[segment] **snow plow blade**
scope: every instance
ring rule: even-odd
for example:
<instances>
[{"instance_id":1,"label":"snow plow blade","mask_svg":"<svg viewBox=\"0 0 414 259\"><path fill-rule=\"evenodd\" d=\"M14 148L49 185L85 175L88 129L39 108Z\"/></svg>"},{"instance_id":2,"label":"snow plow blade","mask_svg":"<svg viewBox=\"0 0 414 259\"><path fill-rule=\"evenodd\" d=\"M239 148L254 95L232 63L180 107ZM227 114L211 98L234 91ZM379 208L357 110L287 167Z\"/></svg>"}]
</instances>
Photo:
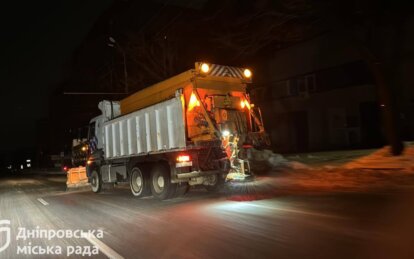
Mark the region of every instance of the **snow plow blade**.
<instances>
[{"instance_id":1,"label":"snow plow blade","mask_svg":"<svg viewBox=\"0 0 414 259\"><path fill-rule=\"evenodd\" d=\"M67 184L67 189L75 189L89 186L88 179L86 173L86 168L81 166L80 167L72 168L67 172L67 179L66 186Z\"/></svg>"}]
</instances>

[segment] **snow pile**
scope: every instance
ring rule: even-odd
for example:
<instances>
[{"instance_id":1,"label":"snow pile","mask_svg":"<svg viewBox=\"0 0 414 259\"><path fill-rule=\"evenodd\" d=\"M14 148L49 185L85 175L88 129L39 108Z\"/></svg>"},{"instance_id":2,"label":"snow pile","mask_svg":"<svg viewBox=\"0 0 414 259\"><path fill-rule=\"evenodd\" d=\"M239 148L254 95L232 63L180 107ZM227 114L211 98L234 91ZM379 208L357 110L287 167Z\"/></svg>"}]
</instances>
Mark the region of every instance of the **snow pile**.
<instances>
[{"instance_id":1,"label":"snow pile","mask_svg":"<svg viewBox=\"0 0 414 259\"><path fill-rule=\"evenodd\" d=\"M260 171L280 169L285 169L289 168L296 169L307 169L308 167L300 162L290 161L283 157L282 155L274 153L270 150L260 150L252 148L247 150L247 157L250 163L252 170L256 171Z\"/></svg>"},{"instance_id":2,"label":"snow pile","mask_svg":"<svg viewBox=\"0 0 414 259\"><path fill-rule=\"evenodd\" d=\"M251 182L233 182L227 185L226 193L229 200L238 201L245 201L267 199L287 194L287 195L304 193L309 194L318 194L322 192L366 192L370 191L377 192L412 189L414 188L414 143L406 145L404 153L397 157L391 156L389 146L373 151L351 151L351 155L346 152L317 155L318 163L310 167L299 162L291 161L280 155L268 150L262 150L250 149L246 155L254 172L260 172L261 169L271 173L264 175L257 174L255 180ZM342 163L334 166L319 163L319 161L334 162L338 160ZM302 156L289 156L289 159L298 159ZM346 160L347 164L342 164Z\"/></svg>"},{"instance_id":3,"label":"snow pile","mask_svg":"<svg viewBox=\"0 0 414 259\"><path fill-rule=\"evenodd\" d=\"M406 145L406 146L402 155L398 156L393 156L390 151L390 147L388 146L378 150L371 154L360 158L350 162L344 165L344 169L358 169L389 170L397 170L409 172L414 172L414 145Z\"/></svg>"}]
</instances>

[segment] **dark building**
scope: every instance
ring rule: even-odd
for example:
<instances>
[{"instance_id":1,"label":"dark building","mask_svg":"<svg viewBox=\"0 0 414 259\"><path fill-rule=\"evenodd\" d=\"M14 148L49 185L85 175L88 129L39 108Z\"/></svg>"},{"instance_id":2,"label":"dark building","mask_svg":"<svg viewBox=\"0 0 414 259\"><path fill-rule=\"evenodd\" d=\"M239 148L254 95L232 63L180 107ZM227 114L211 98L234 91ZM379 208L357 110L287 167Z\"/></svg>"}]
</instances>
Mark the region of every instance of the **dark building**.
<instances>
[{"instance_id":1,"label":"dark building","mask_svg":"<svg viewBox=\"0 0 414 259\"><path fill-rule=\"evenodd\" d=\"M376 84L364 55L345 36L338 33L328 33L323 35L276 52L268 63L267 74L268 80L258 84L252 91L252 97L256 102L261 104L266 127L271 138L273 147L276 151L285 152L299 152L334 149L372 147L384 144L384 136L381 124L381 104L378 100ZM413 103L414 97L412 84L413 80L409 73L409 68L414 69L414 60L406 58L399 61L397 70L397 76L402 95L397 97L400 110L404 140L413 139ZM407 24L406 34L410 37L408 27L413 25ZM385 47L378 44L378 48Z\"/></svg>"}]
</instances>

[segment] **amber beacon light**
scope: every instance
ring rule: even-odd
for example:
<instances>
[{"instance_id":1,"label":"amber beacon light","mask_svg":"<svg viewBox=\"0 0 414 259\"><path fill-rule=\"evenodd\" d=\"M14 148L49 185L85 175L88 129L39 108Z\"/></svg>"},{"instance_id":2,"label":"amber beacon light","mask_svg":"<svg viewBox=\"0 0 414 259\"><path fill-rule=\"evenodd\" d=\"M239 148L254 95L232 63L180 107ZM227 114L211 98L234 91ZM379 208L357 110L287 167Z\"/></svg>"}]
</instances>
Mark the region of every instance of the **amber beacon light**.
<instances>
[{"instance_id":1,"label":"amber beacon light","mask_svg":"<svg viewBox=\"0 0 414 259\"><path fill-rule=\"evenodd\" d=\"M252 73L251 70L247 69L246 68L243 72L244 76L247 78L251 78L252 77Z\"/></svg>"},{"instance_id":2,"label":"amber beacon light","mask_svg":"<svg viewBox=\"0 0 414 259\"><path fill-rule=\"evenodd\" d=\"M206 73L208 73L210 69L210 66L206 63L204 63L202 64L200 70L201 68L201 72Z\"/></svg>"}]
</instances>

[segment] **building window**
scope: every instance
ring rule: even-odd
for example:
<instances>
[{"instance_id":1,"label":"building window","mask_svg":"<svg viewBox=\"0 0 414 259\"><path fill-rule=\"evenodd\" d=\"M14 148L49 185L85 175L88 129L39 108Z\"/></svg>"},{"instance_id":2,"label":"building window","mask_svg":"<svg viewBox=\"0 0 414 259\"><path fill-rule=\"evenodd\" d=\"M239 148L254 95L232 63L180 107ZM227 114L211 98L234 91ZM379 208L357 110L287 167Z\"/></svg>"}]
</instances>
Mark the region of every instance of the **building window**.
<instances>
[{"instance_id":1,"label":"building window","mask_svg":"<svg viewBox=\"0 0 414 259\"><path fill-rule=\"evenodd\" d=\"M299 77L301 78L297 78L297 85L300 93L304 93L307 92L306 86L306 82L304 77Z\"/></svg>"},{"instance_id":2,"label":"building window","mask_svg":"<svg viewBox=\"0 0 414 259\"><path fill-rule=\"evenodd\" d=\"M287 92L287 96L298 96L299 94L298 84L296 79L286 80L287 84L286 85Z\"/></svg>"},{"instance_id":3,"label":"building window","mask_svg":"<svg viewBox=\"0 0 414 259\"><path fill-rule=\"evenodd\" d=\"M302 76L288 80L289 84L288 86L287 84L287 96L294 96L303 95L307 96L308 93L317 91L316 90L315 83L315 75L313 74L309 74L311 75Z\"/></svg>"},{"instance_id":4,"label":"building window","mask_svg":"<svg viewBox=\"0 0 414 259\"><path fill-rule=\"evenodd\" d=\"M373 82L370 71L364 61L357 61L348 63L335 67L330 68L316 72L318 81L317 91L325 91L352 86L370 84Z\"/></svg>"}]
</instances>

